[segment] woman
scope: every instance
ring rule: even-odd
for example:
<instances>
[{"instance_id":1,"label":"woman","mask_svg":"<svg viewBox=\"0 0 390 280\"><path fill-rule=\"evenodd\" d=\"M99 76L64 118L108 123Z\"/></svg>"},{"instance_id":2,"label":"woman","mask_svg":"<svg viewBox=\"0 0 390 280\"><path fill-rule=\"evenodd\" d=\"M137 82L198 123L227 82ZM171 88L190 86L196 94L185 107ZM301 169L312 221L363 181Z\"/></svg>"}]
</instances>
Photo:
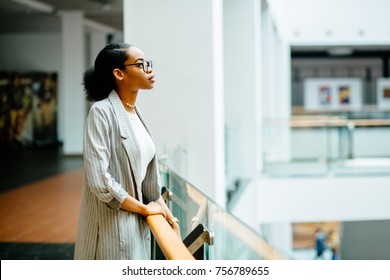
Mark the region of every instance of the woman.
<instances>
[{"instance_id":1,"label":"woman","mask_svg":"<svg viewBox=\"0 0 390 280\"><path fill-rule=\"evenodd\" d=\"M150 259L150 232L144 218L149 215L162 214L180 237L180 232L177 219L173 217L160 194L159 175L155 147L149 131L136 105L139 90L149 90L154 87L155 79L152 70L152 62L147 60L144 53L134 46L124 43L107 45L97 56L94 66L84 73L84 85L87 98L92 101L97 101L91 108L86 121L84 137L84 178L81 201L81 206L75 250L75 259Z\"/></svg>"}]
</instances>

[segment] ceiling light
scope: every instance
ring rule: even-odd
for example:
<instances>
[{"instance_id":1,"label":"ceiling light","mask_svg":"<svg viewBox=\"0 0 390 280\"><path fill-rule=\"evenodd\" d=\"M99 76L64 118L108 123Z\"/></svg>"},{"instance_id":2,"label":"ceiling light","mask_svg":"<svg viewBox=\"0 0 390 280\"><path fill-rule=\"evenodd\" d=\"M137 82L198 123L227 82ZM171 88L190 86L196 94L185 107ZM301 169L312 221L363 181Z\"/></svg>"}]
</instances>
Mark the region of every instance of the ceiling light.
<instances>
[{"instance_id":1,"label":"ceiling light","mask_svg":"<svg viewBox=\"0 0 390 280\"><path fill-rule=\"evenodd\" d=\"M104 11L108 11L112 9L112 5L110 4L103 4L102 7L103 12Z\"/></svg>"},{"instance_id":2,"label":"ceiling light","mask_svg":"<svg viewBox=\"0 0 390 280\"><path fill-rule=\"evenodd\" d=\"M327 50L328 54L333 56L337 56L350 55L353 53L353 49L348 47L335 47Z\"/></svg>"},{"instance_id":3,"label":"ceiling light","mask_svg":"<svg viewBox=\"0 0 390 280\"><path fill-rule=\"evenodd\" d=\"M13 1L26 6L33 9L43 12L48 13L53 13L55 9L54 8L53 6L49 5L48 4L33 0L13 0Z\"/></svg>"}]
</instances>

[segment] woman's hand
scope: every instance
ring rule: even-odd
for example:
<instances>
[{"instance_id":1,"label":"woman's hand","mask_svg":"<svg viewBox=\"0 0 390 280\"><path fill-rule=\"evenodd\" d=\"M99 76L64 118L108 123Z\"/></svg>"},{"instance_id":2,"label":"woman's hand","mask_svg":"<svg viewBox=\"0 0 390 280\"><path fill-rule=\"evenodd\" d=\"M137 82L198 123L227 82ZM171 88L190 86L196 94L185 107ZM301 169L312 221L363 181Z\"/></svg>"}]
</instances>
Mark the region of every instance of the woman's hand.
<instances>
[{"instance_id":1,"label":"woman's hand","mask_svg":"<svg viewBox=\"0 0 390 280\"><path fill-rule=\"evenodd\" d=\"M166 213L162 207L158 203L154 202L149 202L145 207L145 213L143 215L146 217L150 215L155 215L159 214L163 215L164 219L166 217Z\"/></svg>"},{"instance_id":2,"label":"woman's hand","mask_svg":"<svg viewBox=\"0 0 390 280\"><path fill-rule=\"evenodd\" d=\"M172 228L178 236L181 240L181 235L180 228L178 223L174 222L171 226Z\"/></svg>"}]
</instances>

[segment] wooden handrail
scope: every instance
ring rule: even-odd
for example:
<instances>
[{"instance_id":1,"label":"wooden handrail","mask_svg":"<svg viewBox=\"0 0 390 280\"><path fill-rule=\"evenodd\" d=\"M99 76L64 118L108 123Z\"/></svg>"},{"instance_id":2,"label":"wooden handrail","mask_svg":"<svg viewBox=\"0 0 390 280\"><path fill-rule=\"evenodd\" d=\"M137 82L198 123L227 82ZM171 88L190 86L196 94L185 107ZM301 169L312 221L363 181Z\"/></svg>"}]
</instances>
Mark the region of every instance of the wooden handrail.
<instances>
[{"instance_id":1,"label":"wooden handrail","mask_svg":"<svg viewBox=\"0 0 390 280\"><path fill-rule=\"evenodd\" d=\"M272 120L265 123L266 126L272 128L277 127L281 127L290 126L293 128L312 128L316 127L320 128L333 127L346 127L351 125L355 127L385 127L390 126L390 119L354 119L346 120L335 118L312 118L314 119L306 118L295 118L295 117L288 121L282 120Z\"/></svg>"},{"instance_id":2,"label":"wooden handrail","mask_svg":"<svg viewBox=\"0 0 390 280\"><path fill-rule=\"evenodd\" d=\"M353 108L346 106L348 107L340 108L326 108L308 109L303 106L293 106L291 111L295 114L310 114L314 113L319 114L323 114L327 112L332 112L336 113L345 112L390 112L390 108L380 108L379 109L377 105L365 105L360 108Z\"/></svg>"},{"instance_id":3,"label":"wooden handrail","mask_svg":"<svg viewBox=\"0 0 390 280\"><path fill-rule=\"evenodd\" d=\"M351 125L355 127L361 126L366 127L390 126L390 120L386 119L356 119L346 120L324 119L322 120L291 120L290 123L291 127L328 127L326 126L335 127L345 127Z\"/></svg>"},{"instance_id":4,"label":"wooden handrail","mask_svg":"<svg viewBox=\"0 0 390 280\"><path fill-rule=\"evenodd\" d=\"M162 251L167 260L195 260L187 248L182 241L173 230L166 220L162 215L151 215L146 218L146 221Z\"/></svg>"}]
</instances>

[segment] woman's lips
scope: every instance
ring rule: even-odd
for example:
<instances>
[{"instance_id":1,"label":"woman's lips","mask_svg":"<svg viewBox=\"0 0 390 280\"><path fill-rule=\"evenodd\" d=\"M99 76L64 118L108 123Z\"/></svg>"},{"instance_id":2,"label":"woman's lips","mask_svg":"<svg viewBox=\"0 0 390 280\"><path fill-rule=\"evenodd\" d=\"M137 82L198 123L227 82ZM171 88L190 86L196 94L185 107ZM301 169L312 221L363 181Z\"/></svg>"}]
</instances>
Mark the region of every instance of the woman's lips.
<instances>
[{"instance_id":1,"label":"woman's lips","mask_svg":"<svg viewBox=\"0 0 390 280\"><path fill-rule=\"evenodd\" d=\"M151 82L155 82L155 77L153 74L148 80Z\"/></svg>"}]
</instances>

